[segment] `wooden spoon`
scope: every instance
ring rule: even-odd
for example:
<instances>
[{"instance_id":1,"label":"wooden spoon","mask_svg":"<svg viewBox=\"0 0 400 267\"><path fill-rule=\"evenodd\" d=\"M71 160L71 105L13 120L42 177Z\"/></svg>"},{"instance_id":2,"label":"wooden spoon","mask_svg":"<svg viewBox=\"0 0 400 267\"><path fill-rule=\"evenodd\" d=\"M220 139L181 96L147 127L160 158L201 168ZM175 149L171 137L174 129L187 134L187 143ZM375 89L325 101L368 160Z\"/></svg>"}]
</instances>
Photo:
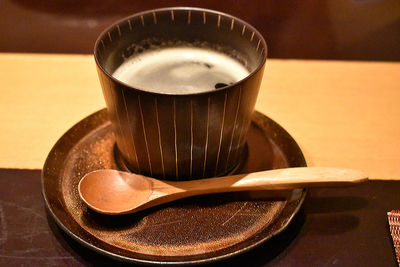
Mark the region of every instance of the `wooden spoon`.
<instances>
[{"instance_id":1,"label":"wooden spoon","mask_svg":"<svg viewBox=\"0 0 400 267\"><path fill-rule=\"evenodd\" d=\"M205 179L176 182L155 179L136 174L114 170L99 170L91 172L85 175L79 183L78 189L81 199L92 209L100 213L113 215L133 213L145 209L161 204L190 196L213 193L239 191L262 190L273 190L290 189L317 186L338 186L349 185L367 181L368 179L367 175L359 171L346 169L315 167L300 167L296 168L277 169L252 173Z\"/></svg>"}]
</instances>

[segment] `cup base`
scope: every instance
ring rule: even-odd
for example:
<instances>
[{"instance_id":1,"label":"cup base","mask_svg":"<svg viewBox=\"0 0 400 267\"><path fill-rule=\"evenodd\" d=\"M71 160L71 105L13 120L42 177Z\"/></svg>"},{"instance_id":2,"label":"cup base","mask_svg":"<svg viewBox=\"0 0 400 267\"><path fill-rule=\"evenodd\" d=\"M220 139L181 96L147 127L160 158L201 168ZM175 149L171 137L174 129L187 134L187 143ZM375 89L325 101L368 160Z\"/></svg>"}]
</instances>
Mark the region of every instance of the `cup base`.
<instances>
[{"instance_id":1,"label":"cup base","mask_svg":"<svg viewBox=\"0 0 400 267\"><path fill-rule=\"evenodd\" d=\"M115 142L113 150L114 160L119 170L134 173L140 173L136 170L129 165L122 156L122 155L117 146ZM243 166L247 159L248 155L248 145L246 141L243 151L242 156L237 164L228 170L222 173L217 174L215 177L220 177L234 174L239 169ZM155 178L165 180L174 180L172 179L162 178L158 177L152 177ZM182 179L182 181L187 180L192 180L189 178L184 178L186 179ZM212 178L210 177L203 177L206 178ZM192 178L195 179L197 178Z\"/></svg>"}]
</instances>

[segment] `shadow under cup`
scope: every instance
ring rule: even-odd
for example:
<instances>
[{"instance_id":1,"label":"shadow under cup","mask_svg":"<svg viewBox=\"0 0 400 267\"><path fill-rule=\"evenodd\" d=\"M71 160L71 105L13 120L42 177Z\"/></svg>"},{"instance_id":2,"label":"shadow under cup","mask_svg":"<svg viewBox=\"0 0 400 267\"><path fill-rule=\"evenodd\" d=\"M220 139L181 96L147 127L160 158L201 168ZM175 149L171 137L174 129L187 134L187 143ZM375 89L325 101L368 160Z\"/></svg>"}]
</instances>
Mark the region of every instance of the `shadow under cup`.
<instances>
[{"instance_id":1,"label":"shadow under cup","mask_svg":"<svg viewBox=\"0 0 400 267\"><path fill-rule=\"evenodd\" d=\"M267 53L266 43L260 33L244 21L223 13L199 8L166 8L140 13L124 19L112 25L101 34L96 43L94 53L99 77L110 118L116 138L117 152L129 170L145 175L162 179L177 180L188 180L223 175L234 169L243 160L246 143L246 135L249 128L261 81ZM188 94L167 94L151 92L143 88L134 88L112 77L112 73L123 63L125 59L145 51L177 46L209 48L228 55L236 59L250 71L249 75L240 81L224 87L205 92Z\"/></svg>"}]
</instances>

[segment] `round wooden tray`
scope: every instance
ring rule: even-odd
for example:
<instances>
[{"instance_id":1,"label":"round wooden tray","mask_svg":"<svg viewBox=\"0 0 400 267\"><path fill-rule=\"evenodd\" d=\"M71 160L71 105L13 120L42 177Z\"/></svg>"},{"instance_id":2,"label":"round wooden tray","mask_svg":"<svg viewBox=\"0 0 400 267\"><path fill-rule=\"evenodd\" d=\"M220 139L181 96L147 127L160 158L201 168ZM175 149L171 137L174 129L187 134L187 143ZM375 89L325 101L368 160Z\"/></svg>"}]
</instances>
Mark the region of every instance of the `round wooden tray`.
<instances>
[{"instance_id":1,"label":"round wooden tray","mask_svg":"<svg viewBox=\"0 0 400 267\"><path fill-rule=\"evenodd\" d=\"M62 136L50 152L43 168L42 179L43 194L48 210L59 226L77 241L98 252L121 260L153 264L191 264L214 261L232 256L248 250L264 242L285 229L299 209L305 197L306 189L298 189L282 192L249 192L207 195L180 200L135 214L119 216L105 216L89 210L79 198L77 187L79 180L87 173L97 169L118 168L114 156L115 139L106 110L100 110L78 123ZM255 111L247 140L248 148L248 156L236 173L245 173L277 168L307 166L304 157L299 147L290 135L274 121Z\"/></svg>"}]
</instances>

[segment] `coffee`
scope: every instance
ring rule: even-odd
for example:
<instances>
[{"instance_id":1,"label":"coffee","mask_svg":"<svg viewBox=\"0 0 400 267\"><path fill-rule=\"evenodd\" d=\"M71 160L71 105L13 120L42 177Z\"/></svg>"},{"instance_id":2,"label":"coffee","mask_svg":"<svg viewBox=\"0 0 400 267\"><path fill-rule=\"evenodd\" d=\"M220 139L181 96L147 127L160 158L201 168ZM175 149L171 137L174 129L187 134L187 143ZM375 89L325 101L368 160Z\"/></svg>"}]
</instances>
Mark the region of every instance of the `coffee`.
<instances>
[{"instance_id":1,"label":"coffee","mask_svg":"<svg viewBox=\"0 0 400 267\"><path fill-rule=\"evenodd\" d=\"M184 94L202 92L223 87L241 80L249 75L249 71L238 61L227 55L210 49L190 47L174 47L147 51L128 59L114 71L113 76L123 82L137 88L159 93L176 94Z\"/></svg>"},{"instance_id":2,"label":"coffee","mask_svg":"<svg viewBox=\"0 0 400 267\"><path fill-rule=\"evenodd\" d=\"M252 121L254 109L265 65L267 48L262 36L249 24L239 19L226 14L206 9L177 7L159 9L142 12L119 21L104 30L96 42L95 57L98 73L116 142L114 154L118 167L152 177L170 180L186 180L224 175L238 167L246 158L246 147L247 133Z\"/></svg>"}]
</instances>

